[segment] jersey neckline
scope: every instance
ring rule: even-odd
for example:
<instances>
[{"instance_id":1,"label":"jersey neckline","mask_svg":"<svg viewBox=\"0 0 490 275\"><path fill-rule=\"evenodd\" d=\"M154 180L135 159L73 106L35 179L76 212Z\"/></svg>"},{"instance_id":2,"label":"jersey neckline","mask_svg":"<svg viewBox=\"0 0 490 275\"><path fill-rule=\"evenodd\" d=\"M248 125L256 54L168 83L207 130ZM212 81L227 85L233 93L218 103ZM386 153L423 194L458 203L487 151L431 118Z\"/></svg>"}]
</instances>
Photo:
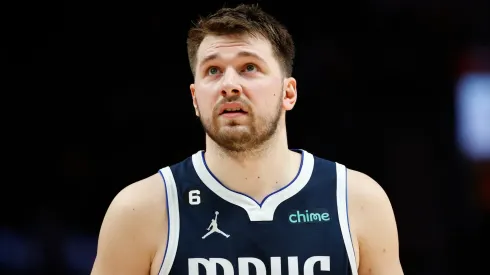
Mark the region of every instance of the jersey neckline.
<instances>
[{"instance_id":1,"label":"jersey neckline","mask_svg":"<svg viewBox=\"0 0 490 275\"><path fill-rule=\"evenodd\" d=\"M234 191L224 186L210 170L207 165L204 156L204 150L196 152L192 157L192 162L195 170L198 176L205 185L215 194L226 201L242 208L246 211L251 221L272 221L275 211L280 204L295 195L305 187L312 175L314 164L314 159L313 155L304 150L299 150L302 155L301 164L298 172L296 176L291 182L280 189L272 193L265 197L261 204L248 195Z\"/></svg>"}]
</instances>

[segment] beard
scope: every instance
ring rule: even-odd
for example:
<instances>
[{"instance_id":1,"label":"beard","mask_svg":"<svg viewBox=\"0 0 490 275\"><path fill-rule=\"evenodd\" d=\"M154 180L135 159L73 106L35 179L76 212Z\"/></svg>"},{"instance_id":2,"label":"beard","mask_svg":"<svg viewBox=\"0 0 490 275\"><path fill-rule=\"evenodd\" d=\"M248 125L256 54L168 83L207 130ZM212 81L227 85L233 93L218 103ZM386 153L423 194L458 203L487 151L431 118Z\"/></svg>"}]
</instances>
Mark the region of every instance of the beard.
<instances>
[{"instance_id":1,"label":"beard","mask_svg":"<svg viewBox=\"0 0 490 275\"><path fill-rule=\"evenodd\" d=\"M204 118L200 116L201 123L207 135L217 144L226 151L233 153L251 152L259 149L274 136L277 130L282 112L282 99L279 95L279 99L275 107L274 113L270 116L260 117L255 116L253 112L250 108L245 123L240 123L236 120L231 119L223 123L220 119L217 110L221 104L217 104L213 112L212 118ZM225 99L229 102L239 102L245 105L249 105L237 97Z\"/></svg>"}]
</instances>

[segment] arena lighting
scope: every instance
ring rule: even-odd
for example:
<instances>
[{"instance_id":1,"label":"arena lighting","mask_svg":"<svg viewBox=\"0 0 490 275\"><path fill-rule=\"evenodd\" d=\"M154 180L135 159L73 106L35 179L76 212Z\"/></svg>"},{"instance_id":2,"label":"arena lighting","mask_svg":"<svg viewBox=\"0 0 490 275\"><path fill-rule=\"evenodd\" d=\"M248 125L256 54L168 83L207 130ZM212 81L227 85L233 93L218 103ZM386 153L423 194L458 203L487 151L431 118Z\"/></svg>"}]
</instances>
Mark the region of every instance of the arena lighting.
<instances>
[{"instance_id":1,"label":"arena lighting","mask_svg":"<svg viewBox=\"0 0 490 275\"><path fill-rule=\"evenodd\" d=\"M465 74L461 77L456 90L456 117L457 141L461 151L468 158L474 161L479 161L490 160L490 72L470 72Z\"/></svg>"}]
</instances>

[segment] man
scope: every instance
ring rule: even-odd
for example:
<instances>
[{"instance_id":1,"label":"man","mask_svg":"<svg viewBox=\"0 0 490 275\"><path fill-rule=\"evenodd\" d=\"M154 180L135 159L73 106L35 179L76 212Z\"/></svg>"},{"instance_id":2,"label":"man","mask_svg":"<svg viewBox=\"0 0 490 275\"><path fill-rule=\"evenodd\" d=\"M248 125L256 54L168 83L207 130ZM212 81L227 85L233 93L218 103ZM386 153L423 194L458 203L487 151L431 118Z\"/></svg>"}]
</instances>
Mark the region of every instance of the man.
<instances>
[{"instance_id":1,"label":"man","mask_svg":"<svg viewBox=\"0 0 490 275\"><path fill-rule=\"evenodd\" d=\"M206 149L177 164L164 168L154 175L128 186L117 195L109 207L101 228L93 275L193 274L329 274L338 275L357 274L398 275L403 274L398 255L398 239L394 215L387 196L377 183L362 173L346 169L343 165L318 158L303 150L293 151L288 149L285 120L285 113L293 108L297 100L296 80L291 77L294 49L292 38L283 26L256 6L241 5L233 9L224 8L198 22L197 26L190 30L187 42L189 59L194 78L190 88L196 115L200 118L206 133Z\"/></svg>"}]
</instances>

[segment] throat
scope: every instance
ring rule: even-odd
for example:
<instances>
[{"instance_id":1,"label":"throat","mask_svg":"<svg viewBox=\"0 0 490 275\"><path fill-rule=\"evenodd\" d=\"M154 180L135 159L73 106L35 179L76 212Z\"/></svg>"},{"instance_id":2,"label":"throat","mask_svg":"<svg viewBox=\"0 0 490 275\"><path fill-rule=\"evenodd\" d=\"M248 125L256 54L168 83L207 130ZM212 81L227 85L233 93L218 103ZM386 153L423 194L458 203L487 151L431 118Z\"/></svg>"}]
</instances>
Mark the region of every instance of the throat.
<instances>
[{"instance_id":1,"label":"throat","mask_svg":"<svg viewBox=\"0 0 490 275\"><path fill-rule=\"evenodd\" d=\"M246 195L254 199L257 203L261 204L265 198L271 194L292 183L299 173L301 168L302 155L295 152L291 152L290 158L279 161L266 164L264 163L259 165L256 163L250 164L240 163L242 164L226 162L225 167L217 167L212 165L218 169L211 169L220 182L229 189Z\"/></svg>"},{"instance_id":2,"label":"throat","mask_svg":"<svg viewBox=\"0 0 490 275\"><path fill-rule=\"evenodd\" d=\"M301 169L302 157L303 153L289 150L286 145L281 148L280 143L276 140L273 147L266 147L261 151L251 155L241 156L243 157L230 155L225 151L220 150L218 147L209 146L204 153L204 160L209 171L228 189L248 196L252 198L260 204L269 195L290 184L297 176Z\"/></svg>"},{"instance_id":3,"label":"throat","mask_svg":"<svg viewBox=\"0 0 490 275\"><path fill-rule=\"evenodd\" d=\"M226 186L232 190L246 195L254 199L257 203L261 204L267 196L279 190L291 182L280 180L279 178L269 177L267 178L263 176L256 175L254 176L245 176L240 178L240 180L234 180L236 184L231 184L231 185L223 183Z\"/></svg>"}]
</instances>

